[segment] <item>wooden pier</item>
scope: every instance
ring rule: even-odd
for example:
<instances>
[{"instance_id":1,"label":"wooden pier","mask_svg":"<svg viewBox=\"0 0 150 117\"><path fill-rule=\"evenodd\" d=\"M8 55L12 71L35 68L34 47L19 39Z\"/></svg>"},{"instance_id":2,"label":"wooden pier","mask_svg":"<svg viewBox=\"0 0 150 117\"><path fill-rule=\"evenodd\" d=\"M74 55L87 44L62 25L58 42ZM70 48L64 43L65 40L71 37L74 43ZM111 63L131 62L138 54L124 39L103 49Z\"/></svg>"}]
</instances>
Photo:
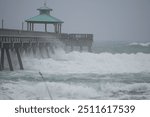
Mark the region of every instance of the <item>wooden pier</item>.
<instances>
[{"instance_id":1,"label":"wooden pier","mask_svg":"<svg viewBox=\"0 0 150 117\"><path fill-rule=\"evenodd\" d=\"M53 10L45 5L47 4L45 2L43 6L37 9L39 11L39 15L30 18L26 20L27 24L27 30L23 30L23 23L22 26L22 30L8 29L7 30L4 26L4 21L2 18L2 27L0 30L0 71L4 70L5 68L5 58L7 57L9 68L12 72L14 70L13 63L11 55L15 53L18 60L18 64L19 64L21 70L23 70L24 69L22 59L23 52L27 55L32 52L34 57L36 57L38 49L41 57L42 58L47 57L51 57L50 53L54 55L54 49L60 46L65 48L63 49L70 48L70 52L74 50L74 47L78 47L80 52L82 52L85 46L90 53L92 50L93 35L91 34L72 34L62 33L61 27L64 22L57 18L52 16L50 12ZM44 24L45 26L45 32L35 31L34 25L36 24ZM48 32L47 28L49 24L54 26L54 32ZM46 53L46 55L43 54Z\"/></svg>"},{"instance_id":2,"label":"wooden pier","mask_svg":"<svg viewBox=\"0 0 150 117\"><path fill-rule=\"evenodd\" d=\"M80 48L79 49L81 52L83 49L83 47L87 47L87 49L90 53L92 51L91 46L92 48L93 36L92 34L76 34L58 33L47 32L31 31L18 30L10 29L0 29L0 49L1 53L0 60L0 69L1 71L4 70L5 66L4 67L5 60L4 55L5 57L5 52L6 54L9 66L9 68L12 72L14 70L11 57L11 52L15 52L17 56L19 66L22 71L24 69L21 55L25 52L25 54L27 54L31 52L31 50L35 57L36 57L37 50L38 48L41 56L42 58L43 56L43 51L44 51L48 54L46 55L48 58L52 55L49 54L52 53L54 54L54 48L57 47L61 46L63 43L64 47L69 47L72 52L75 46ZM52 52L49 52L50 51Z\"/></svg>"}]
</instances>

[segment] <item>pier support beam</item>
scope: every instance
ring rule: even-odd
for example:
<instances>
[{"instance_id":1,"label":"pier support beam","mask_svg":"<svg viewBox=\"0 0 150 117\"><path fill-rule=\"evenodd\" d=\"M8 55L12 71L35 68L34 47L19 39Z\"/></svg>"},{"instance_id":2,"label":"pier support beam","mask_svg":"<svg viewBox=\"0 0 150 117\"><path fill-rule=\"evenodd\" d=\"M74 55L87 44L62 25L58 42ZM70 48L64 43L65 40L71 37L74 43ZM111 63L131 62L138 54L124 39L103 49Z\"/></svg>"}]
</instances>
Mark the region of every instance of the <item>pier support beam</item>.
<instances>
[{"instance_id":1,"label":"pier support beam","mask_svg":"<svg viewBox=\"0 0 150 117\"><path fill-rule=\"evenodd\" d=\"M45 48L47 55L48 58L50 58L49 50L47 46Z\"/></svg>"},{"instance_id":2,"label":"pier support beam","mask_svg":"<svg viewBox=\"0 0 150 117\"><path fill-rule=\"evenodd\" d=\"M80 46L80 52L84 51L83 50L83 46Z\"/></svg>"},{"instance_id":3,"label":"pier support beam","mask_svg":"<svg viewBox=\"0 0 150 117\"><path fill-rule=\"evenodd\" d=\"M44 46L44 45L45 44L41 43L39 45L39 51L42 58L44 58L43 50Z\"/></svg>"},{"instance_id":4,"label":"pier support beam","mask_svg":"<svg viewBox=\"0 0 150 117\"><path fill-rule=\"evenodd\" d=\"M4 48L1 48L1 70L4 70Z\"/></svg>"},{"instance_id":5,"label":"pier support beam","mask_svg":"<svg viewBox=\"0 0 150 117\"><path fill-rule=\"evenodd\" d=\"M20 55L23 56L24 50L24 48L22 46L20 49Z\"/></svg>"},{"instance_id":6,"label":"pier support beam","mask_svg":"<svg viewBox=\"0 0 150 117\"><path fill-rule=\"evenodd\" d=\"M74 47L75 46L71 45L71 52L74 51Z\"/></svg>"},{"instance_id":7,"label":"pier support beam","mask_svg":"<svg viewBox=\"0 0 150 117\"><path fill-rule=\"evenodd\" d=\"M15 48L17 55L18 61L20 66L20 70L23 70L24 69L23 66L20 54L19 52L19 48Z\"/></svg>"},{"instance_id":8,"label":"pier support beam","mask_svg":"<svg viewBox=\"0 0 150 117\"><path fill-rule=\"evenodd\" d=\"M9 49L7 47L6 49L6 53L7 57L10 70L11 71L13 71L13 67L10 55Z\"/></svg>"},{"instance_id":9,"label":"pier support beam","mask_svg":"<svg viewBox=\"0 0 150 117\"><path fill-rule=\"evenodd\" d=\"M51 43L49 47L52 54L56 54L55 53L53 46L52 47Z\"/></svg>"},{"instance_id":10,"label":"pier support beam","mask_svg":"<svg viewBox=\"0 0 150 117\"><path fill-rule=\"evenodd\" d=\"M37 45L35 44L31 45L33 46L32 49L33 52L33 56L36 57L36 55L37 51L36 53Z\"/></svg>"},{"instance_id":11,"label":"pier support beam","mask_svg":"<svg viewBox=\"0 0 150 117\"><path fill-rule=\"evenodd\" d=\"M92 52L92 47L90 46L88 46L88 52Z\"/></svg>"},{"instance_id":12,"label":"pier support beam","mask_svg":"<svg viewBox=\"0 0 150 117\"><path fill-rule=\"evenodd\" d=\"M39 49L41 57L44 58L43 52L43 48L40 47Z\"/></svg>"}]
</instances>

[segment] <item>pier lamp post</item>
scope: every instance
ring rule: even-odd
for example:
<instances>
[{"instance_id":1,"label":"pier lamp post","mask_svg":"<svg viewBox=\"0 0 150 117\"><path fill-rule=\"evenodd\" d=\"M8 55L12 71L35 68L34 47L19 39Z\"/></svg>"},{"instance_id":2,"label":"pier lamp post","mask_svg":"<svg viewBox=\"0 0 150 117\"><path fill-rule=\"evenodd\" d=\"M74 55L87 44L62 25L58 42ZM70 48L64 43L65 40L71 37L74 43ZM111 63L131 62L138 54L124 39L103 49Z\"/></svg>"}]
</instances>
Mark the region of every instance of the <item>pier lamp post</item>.
<instances>
[{"instance_id":1,"label":"pier lamp post","mask_svg":"<svg viewBox=\"0 0 150 117\"><path fill-rule=\"evenodd\" d=\"M2 18L2 30L4 27L4 20Z\"/></svg>"}]
</instances>

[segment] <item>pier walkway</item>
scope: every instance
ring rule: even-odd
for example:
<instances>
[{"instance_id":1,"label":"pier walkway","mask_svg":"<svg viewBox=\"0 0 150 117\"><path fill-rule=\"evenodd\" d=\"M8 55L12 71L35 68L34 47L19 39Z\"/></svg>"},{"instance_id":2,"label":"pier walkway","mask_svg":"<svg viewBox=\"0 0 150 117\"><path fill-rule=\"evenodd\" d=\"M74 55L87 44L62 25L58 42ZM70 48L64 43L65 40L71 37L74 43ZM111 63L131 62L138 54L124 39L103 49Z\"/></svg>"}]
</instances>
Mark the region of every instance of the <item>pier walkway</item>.
<instances>
[{"instance_id":1,"label":"pier walkway","mask_svg":"<svg viewBox=\"0 0 150 117\"><path fill-rule=\"evenodd\" d=\"M10 70L12 71L14 70L13 66L10 52L16 51L15 52L16 54L18 59L18 63L20 67L21 71L22 70L24 69L22 61L21 56L23 52L28 53L29 53L31 50L35 57L37 50L38 48L39 50L42 58L43 56L43 50L47 53L47 57L49 57L51 56L49 51L51 51L51 53L54 53L54 47L59 47L61 42L65 47L70 47L70 50L73 51L74 49L74 47L79 47L79 51L83 51L83 47L87 47L87 49L90 53L92 51L91 46L92 48L93 36L92 34L76 34L58 33L47 32L31 31L20 30L10 29L0 29L0 49L1 53L0 58L0 71L4 70L5 51L7 57Z\"/></svg>"}]
</instances>

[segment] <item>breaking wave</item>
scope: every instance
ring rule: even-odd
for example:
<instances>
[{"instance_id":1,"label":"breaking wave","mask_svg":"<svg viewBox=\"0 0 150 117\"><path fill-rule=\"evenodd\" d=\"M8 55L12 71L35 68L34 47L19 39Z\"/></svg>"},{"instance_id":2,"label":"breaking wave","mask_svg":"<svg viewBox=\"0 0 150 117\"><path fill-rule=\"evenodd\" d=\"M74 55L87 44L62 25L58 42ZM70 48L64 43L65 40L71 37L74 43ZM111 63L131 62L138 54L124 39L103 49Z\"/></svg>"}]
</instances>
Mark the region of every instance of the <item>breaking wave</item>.
<instances>
[{"instance_id":1,"label":"breaking wave","mask_svg":"<svg viewBox=\"0 0 150 117\"><path fill-rule=\"evenodd\" d=\"M141 46L146 47L150 46L150 42L144 43L139 43L136 42L128 44L131 46Z\"/></svg>"},{"instance_id":2,"label":"breaking wave","mask_svg":"<svg viewBox=\"0 0 150 117\"><path fill-rule=\"evenodd\" d=\"M13 71L15 72L4 71L0 73L0 99L50 99L48 92L46 89L45 84L46 83L52 95L53 99L150 99L150 78L149 80L150 74L150 54L140 53L134 53L130 54L124 53L117 53L115 54L103 52L98 54L94 53L90 53L84 52L82 53L74 51L75 52L66 53L61 49L57 49L59 50L55 50L55 54L51 54L51 58L46 58L40 59L42 58L27 57L23 57L23 62L25 70L23 71L19 70ZM45 81L42 80L39 74L39 70L43 75ZM18 66L15 67L18 68Z\"/></svg>"},{"instance_id":3,"label":"breaking wave","mask_svg":"<svg viewBox=\"0 0 150 117\"><path fill-rule=\"evenodd\" d=\"M30 59L26 58L23 60L25 69L30 70L34 70L44 72L51 74L59 74L78 73L88 73L105 74L109 74L128 73L133 73L150 72L150 54L139 53L133 54L128 54L124 53L120 54L104 53L97 54L93 53L89 53L83 52L85 53L75 52L67 53L67 54L62 50L58 50L55 55L52 56L52 58L46 59L34 59L36 58Z\"/></svg>"},{"instance_id":4,"label":"breaking wave","mask_svg":"<svg viewBox=\"0 0 150 117\"><path fill-rule=\"evenodd\" d=\"M146 83L128 84L120 83L101 83L97 86L88 86L84 84L79 84L73 83L69 84L64 82L47 82L48 87L50 90L53 97L53 99L149 99L150 97L150 92L149 94L150 86L148 83ZM46 89L43 82L31 82L22 81L18 82L14 82L8 83L3 84L2 91L0 94L0 99L50 99L50 98Z\"/></svg>"}]
</instances>

